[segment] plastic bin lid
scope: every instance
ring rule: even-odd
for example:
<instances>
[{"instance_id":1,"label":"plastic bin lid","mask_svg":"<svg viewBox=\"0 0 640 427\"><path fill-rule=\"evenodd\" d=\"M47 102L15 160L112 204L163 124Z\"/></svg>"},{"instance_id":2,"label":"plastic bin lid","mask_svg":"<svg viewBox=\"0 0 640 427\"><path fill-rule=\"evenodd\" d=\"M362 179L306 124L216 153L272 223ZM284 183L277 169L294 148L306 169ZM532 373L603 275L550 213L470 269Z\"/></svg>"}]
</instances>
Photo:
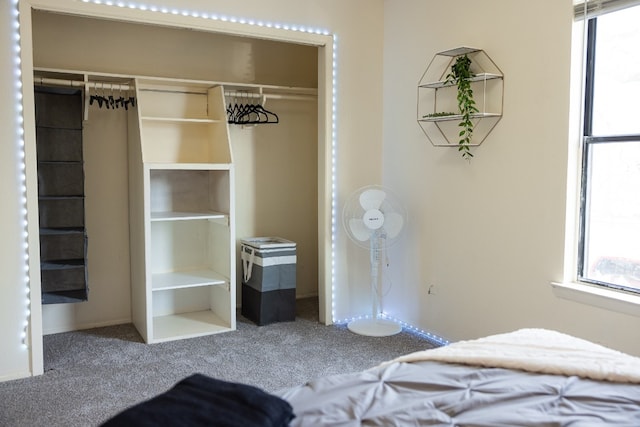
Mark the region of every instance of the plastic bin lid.
<instances>
[{"instance_id":1,"label":"plastic bin lid","mask_svg":"<svg viewBox=\"0 0 640 427\"><path fill-rule=\"evenodd\" d=\"M296 243L282 238L276 237L249 237L251 238L241 239L241 243L256 248L261 249L272 248L295 247Z\"/></svg>"}]
</instances>

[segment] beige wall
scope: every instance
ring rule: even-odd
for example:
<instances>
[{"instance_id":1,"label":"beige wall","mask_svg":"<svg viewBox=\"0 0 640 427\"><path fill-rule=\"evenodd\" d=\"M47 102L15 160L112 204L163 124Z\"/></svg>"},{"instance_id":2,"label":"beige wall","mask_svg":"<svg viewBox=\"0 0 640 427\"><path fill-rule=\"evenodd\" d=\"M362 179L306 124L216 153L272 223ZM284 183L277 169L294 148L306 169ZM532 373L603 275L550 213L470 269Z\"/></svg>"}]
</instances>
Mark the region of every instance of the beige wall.
<instances>
[{"instance_id":1,"label":"beige wall","mask_svg":"<svg viewBox=\"0 0 640 427\"><path fill-rule=\"evenodd\" d=\"M399 191L408 204L411 220L405 246L395 254L394 287L386 308L400 318L451 340L465 339L527 327L553 328L640 355L635 317L558 298L553 292L549 282L563 280L566 189L567 182L570 52L572 15L571 0L520 1L496 0L486 1L385 1L384 80L384 132L383 167L385 184ZM482 145L473 151L475 158L469 163L461 159L456 149L431 147L416 122L415 100L417 83L435 52L461 46L483 48L504 73L504 116Z\"/></svg>"}]
</instances>

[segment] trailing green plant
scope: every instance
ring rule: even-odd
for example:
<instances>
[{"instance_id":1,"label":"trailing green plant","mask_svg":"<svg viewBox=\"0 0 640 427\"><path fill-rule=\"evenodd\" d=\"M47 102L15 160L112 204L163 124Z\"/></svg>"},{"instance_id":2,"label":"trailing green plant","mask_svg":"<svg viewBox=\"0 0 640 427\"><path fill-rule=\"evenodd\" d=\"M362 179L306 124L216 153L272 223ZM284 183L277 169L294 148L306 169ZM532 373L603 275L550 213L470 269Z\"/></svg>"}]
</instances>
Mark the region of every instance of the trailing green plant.
<instances>
[{"instance_id":1,"label":"trailing green plant","mask_svg":"<svg viewBox=\"0 0 640 427\"><path fill-rule=\"evenodd\" d=\"M451 71L446 77L446 83L456 85L457 87L457 100L459 112L462 118L459 124L462 128L459 133L459 146L458 151L461 151L464 159L470 160L474 155L470 152L470 147L473 131L473 124L471 120L473 114L479 111L473 98L473 91L471 87L471 79L473 75L470 69L471 61L466 54L457 57L451 67Z\"/></svg>"}]
</instances>

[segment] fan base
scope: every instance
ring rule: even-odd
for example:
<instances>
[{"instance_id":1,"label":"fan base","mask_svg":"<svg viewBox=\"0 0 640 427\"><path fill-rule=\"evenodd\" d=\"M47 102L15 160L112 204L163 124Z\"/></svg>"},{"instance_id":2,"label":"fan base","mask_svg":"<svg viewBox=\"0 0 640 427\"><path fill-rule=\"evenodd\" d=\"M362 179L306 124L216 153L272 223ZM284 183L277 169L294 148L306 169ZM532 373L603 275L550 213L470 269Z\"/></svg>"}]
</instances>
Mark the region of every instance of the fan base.
<instances>
[{"instance_id":1,"label":"fan base","mask_svg":"<svg viewBox=\"0 0 640 427\"><path fill-rule=\"evenodd\" d=\"M360 319L349 322L347 326L350 331L360 335L379 337L395 335L401 331L401 326L393 321L377 318L379 319Z\"/></svg>"}]
</instances>

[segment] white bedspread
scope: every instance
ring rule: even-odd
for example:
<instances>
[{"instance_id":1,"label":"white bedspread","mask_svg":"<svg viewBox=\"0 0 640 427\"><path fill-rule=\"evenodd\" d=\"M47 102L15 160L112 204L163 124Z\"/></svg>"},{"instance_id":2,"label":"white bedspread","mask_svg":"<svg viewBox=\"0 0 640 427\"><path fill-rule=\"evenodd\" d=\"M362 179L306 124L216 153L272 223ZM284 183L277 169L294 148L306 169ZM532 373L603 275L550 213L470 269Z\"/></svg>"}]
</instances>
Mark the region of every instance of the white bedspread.
<instances>
[{"instance_id":1,"label":"white bedspread","mask_svg":"<svg viewBox=\"0 0 640 427\"><path fill-rule=\"evenodd\" d=\"M618 382L640 383L640 359L576 337L545 329L523 329L512 332L490 336L474 340L460 341L443 347L412 353L387 362L383 365L395 362L410 362L427 360L479 366L515 369L538 373L557 374Z\"/></svg>"}]
</instances>

